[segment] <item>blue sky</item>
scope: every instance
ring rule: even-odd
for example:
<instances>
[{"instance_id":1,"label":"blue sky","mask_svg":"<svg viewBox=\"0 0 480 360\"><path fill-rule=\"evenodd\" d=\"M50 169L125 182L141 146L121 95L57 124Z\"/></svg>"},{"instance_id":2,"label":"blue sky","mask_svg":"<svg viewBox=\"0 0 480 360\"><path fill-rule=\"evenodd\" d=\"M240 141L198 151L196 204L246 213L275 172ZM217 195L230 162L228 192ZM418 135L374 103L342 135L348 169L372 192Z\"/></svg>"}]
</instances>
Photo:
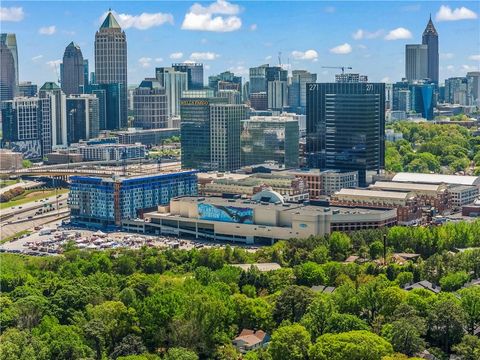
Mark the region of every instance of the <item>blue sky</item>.
<instances>
[{"instance_id":1,"label":"blue sky","mask_svg":"<svg viewBox=\"0 0 480 360\"><path fill-rule=\"evenodd\" d=\"M353 71L368 75L371 81L398 81L404 74L404 48L406 43L419 43L430 13L440 37L440 79L462 75L480 67L480 1L435 2L359 1L232 1L218 0L214 2L162 1L1 1L1 32L14 32L17 36L21 81L29 80L39 84L57 79L54 64L62 58L64 50L70 41L78 43L93 69L93 46L95 34L107 9L112 8L127 34L128 48L129 84L139 83L144 77L154 76L154 66L168 66L173 62L196 60L206 65L206 77L228 69L244 77L248 76L248 68L265 63L277 64L280 51L282 63L292 69L304 69L318 73L318 81L332 81L336 70L322 69L322 66L353 66Z\"/></svg>"}]
</instances>

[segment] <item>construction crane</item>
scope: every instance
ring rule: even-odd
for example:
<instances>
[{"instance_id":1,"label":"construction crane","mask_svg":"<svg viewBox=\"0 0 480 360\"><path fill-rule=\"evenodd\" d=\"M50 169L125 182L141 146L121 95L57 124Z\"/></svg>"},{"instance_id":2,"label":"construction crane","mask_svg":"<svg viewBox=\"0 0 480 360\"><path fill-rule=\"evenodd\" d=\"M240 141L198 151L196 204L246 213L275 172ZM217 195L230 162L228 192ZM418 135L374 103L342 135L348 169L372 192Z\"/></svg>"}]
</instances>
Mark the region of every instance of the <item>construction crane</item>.
<instances>
[{"instance_id":1,"label":"construction crane","mask_svg":"<svg viewBox=\"0 0 480 360\"><path fill-rule=\"evenodd\" d=\"M322 66L322 68L339 69L343 70L342 71L342 75L343 74L345 73L345 69L352 69L352 67L340 66Z\"/></svg>"},{"instance_id":2,"label":"construction crane","mask_svg":"<svg viewBox=\"0 0 480 360\"><path fill-rule=\"evenodd\" d=\"M283 53L279 52L278 53L278 58L279 66L281 67L282 66L281 59L281 54Z\"/></svg>"}]
</instances>

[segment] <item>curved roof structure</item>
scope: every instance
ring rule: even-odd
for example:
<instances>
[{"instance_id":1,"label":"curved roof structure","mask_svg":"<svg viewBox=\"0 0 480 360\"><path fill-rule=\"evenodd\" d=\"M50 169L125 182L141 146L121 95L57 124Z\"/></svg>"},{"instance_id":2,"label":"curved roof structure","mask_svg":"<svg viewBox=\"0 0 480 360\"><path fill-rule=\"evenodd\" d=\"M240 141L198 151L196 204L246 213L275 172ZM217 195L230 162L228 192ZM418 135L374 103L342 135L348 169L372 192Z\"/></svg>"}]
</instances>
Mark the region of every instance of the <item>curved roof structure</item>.
<instances>
[{"instance_id":1,"label":"curved roof structure","mask_svg":"<svg viewBox=\"0 0 480 360\"><path fill-rule=\"evenodd\" d=\"M275 191L271 190L263 190L253 195L251 199L254 201L264 202L268 201L270 203L279 203L284 204L285 202L283 196L279 193Z\"/></svg>"}]
</instances>

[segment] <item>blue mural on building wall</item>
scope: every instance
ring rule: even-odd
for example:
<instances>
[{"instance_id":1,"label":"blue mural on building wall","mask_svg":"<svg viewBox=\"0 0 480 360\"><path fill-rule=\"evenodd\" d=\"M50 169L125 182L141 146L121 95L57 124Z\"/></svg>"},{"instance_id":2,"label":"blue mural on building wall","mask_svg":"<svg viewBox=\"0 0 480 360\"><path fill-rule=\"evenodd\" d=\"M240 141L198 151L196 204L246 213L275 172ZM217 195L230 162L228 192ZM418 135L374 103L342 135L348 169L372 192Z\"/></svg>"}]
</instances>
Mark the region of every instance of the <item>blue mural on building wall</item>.
<instances>
[{"instance_id":1,"label":"blue mural on building wall","mask_svg":"<svg viewBox=\"0 0 480 360\"><path fill-rule=\"evenodd\" d=\"M210 204L200 203L198 206L199 219L203 220L207 220L229 222L248 224L253 224L253 209L249 208L244 208L229 206L214 205Z\"/></svg>"}]
</instances>

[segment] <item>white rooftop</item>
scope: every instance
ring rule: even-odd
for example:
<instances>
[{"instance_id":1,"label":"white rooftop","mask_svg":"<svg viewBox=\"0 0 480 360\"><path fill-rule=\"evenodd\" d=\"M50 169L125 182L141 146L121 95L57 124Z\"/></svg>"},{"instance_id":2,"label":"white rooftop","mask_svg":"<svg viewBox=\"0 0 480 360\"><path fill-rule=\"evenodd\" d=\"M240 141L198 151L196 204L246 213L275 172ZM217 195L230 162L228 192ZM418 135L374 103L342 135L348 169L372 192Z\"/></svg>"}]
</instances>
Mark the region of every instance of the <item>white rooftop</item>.
<instances>
[{"instance_id":1,"label":"white rooftop","mask_svg":"<svg viewBox=\"0 0 480 360\"><path fill-rule=\"evenodd\" d=\"M440 184L442 183L456 185L473 185L480 186L480 176L472 176L450 175L435 174L413 173L408 173L402 172L397 174L393 177L392 181L397 182L410 182L432 184Z\"/></svg>"},{"instance_id":2,"label":"white rooftop","mask_svg":"<svg viewBox=\"0 0 480 360\"><path fill-rule=\"evenodd\" d=\"M353 196L372 197L384 198L399 199L407 199L415 195L413 193L407 192L382 191L372 190L354 189L350 189L344 188L334 194L337 195Z\"/></svg>"},{"instance_id":3,"label":"white rooftop","mask_svg":"<svg viewBox=\"0 0 480 360\"><path fill-rule=\"evenodd\" d=\"M412 183L396 182L382 181L378 181L371 185L370 184L370 188L375 189L389 189L393 190L414 191L434 191L432 192L439 191L445 189L445 185L443 185L443 189L441 184L432 184Z\"/></svg>"}]
</instances>

